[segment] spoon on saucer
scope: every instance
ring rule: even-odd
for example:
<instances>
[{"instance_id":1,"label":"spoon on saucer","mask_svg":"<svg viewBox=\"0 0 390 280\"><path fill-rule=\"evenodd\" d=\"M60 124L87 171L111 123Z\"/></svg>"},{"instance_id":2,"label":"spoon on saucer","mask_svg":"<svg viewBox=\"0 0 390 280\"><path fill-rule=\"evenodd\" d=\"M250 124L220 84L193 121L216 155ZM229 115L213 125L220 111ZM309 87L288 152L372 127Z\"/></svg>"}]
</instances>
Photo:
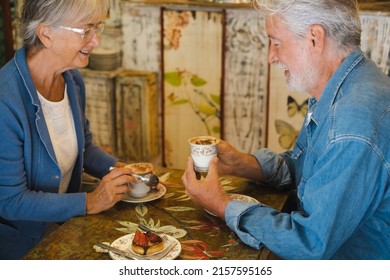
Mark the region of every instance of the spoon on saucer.
<instances>
[{"instance_id":1,"label":"spoon on saucer","mask_svg":"<svg viewBox=\"0 0 390 280\"><path fill-rule=\"evenodd\" d=\"M158 176L152 173L142 174L144 175L138 174L133 173L131 176L139 180L140 180L152 188L154 188L158 185L159 181L159 180ZM110 167L109 169L110 171L114 169L116 167Z\"/></svg>"},{"instance_id":2,"label":"spoon on saucer","mask_svg":"<svg viewBox=\"0 0 390 280\"><path fill-rule=\"evenodd\" d=\"M138 174L131 174L131 176L142 181L147 185L153 188L157 186L159 182L159 178L155 174L149 173L147 174L142 175Z\"/></svg>"}]
</instances>

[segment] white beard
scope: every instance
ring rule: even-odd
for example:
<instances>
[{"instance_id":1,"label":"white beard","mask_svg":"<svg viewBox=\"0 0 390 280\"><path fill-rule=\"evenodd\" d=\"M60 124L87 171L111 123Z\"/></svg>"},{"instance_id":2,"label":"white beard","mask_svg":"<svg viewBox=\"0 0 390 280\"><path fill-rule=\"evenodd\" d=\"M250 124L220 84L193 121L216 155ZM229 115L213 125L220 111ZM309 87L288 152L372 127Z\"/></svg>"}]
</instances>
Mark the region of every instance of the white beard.
<instances>
[{"instance_id":1,"label":"white beard","mask_svg":"<svg viewBox=\"0 0 390 280\"><path fill-rule=\"evenodd\" d=\"M298 73L296 71L295 73L289 72L289 76L286 77L286 81L289 91L295 91L305 93L310 93L311 89L313 88L313 84L318 80L319 72L317 68L311 62L308 55L305 55L302 51L301 58L301 62L302 60L301 66ZM286 71L289 71L289 68L287 66L277 62L276 66Z\"/></svg>"}]
</instances>

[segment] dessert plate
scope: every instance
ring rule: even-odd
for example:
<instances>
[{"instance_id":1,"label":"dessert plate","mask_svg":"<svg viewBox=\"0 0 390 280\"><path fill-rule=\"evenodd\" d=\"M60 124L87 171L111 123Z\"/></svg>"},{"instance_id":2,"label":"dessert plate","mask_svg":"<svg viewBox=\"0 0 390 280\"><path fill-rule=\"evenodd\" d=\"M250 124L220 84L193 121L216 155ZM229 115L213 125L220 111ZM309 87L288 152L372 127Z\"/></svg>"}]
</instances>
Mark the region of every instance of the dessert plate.
<instances>
[{"instance_id":1,"label":"dessert plate","mask_svg":"<svg viewBox=\"0 0 390 280\"><path fill-rule=\"evenodd\" d=\"M112 246L124 251L129 251L136 255L139 255L132 250L131 246L135 233L125 235L115 240L111 245ZM164 247L165 248L160 251L164 250L169 244L173 242L177 244L176 245L168 254L164 256L161 260L172 260L178 257L181 251L181 245L179 241L175 238L171 236L167 235L164 236L168 238L168 243L164 243ZM109 254L110 257L115 260L126 260L127 258L114 253L110 251ZM157 254L161 251L149 255L150 256L155 255L153 254Z\"/></svg>"}]
</instances>

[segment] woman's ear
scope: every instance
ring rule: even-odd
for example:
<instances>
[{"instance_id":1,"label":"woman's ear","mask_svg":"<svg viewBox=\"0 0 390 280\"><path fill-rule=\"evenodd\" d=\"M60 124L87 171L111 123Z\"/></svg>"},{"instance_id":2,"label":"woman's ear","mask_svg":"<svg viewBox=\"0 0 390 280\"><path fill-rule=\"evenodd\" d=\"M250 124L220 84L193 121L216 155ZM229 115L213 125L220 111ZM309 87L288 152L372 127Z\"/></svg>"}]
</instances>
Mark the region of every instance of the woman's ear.
<instances>
[{"instance_id":1,"label":"woman's ear","mask_svg":"<svg viewBox=\"0 0 390 280\"><path fill-rule=\"evenodd\" d=\"M46 48L50 48L52 44L52 34L53 36L52 28L49 26L45 24L41 24L36 28L37 35L42 43Z\"/></svg>"}]
</instances>

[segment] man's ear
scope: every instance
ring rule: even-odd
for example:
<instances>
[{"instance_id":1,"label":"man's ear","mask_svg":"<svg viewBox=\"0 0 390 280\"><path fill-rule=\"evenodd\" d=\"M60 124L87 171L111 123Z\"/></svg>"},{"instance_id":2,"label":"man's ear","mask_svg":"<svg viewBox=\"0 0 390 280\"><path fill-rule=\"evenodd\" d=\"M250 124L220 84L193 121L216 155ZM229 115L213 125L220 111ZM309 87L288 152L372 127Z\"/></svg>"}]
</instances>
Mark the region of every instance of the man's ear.
<instances>
[{"instance_id":1,"label":"man's ear","mask_svg":"<svg viewBox=\"0 0 390 280\"><path fill-rule=\"evenodd\" d=\"M309 34L311 42L311 46L319 51L322 51L323 47L324 49L325 39L325 32L324 28L321 25L315 24L311 26L310 30L310 34Z\"/></svg>"},{"instance_id":2,"label":"man's ear","mask_svg":"<svg viewBox=\"0 0 390 280\"><path fill-rule=\"evenodd\" d=\"M40 24L37 28L36 33L37 31L37 35L42 43L46 48L50 48L52 44L52 35L53 35L51 27L45 24Z\"/></svg>"}]
</instances>

